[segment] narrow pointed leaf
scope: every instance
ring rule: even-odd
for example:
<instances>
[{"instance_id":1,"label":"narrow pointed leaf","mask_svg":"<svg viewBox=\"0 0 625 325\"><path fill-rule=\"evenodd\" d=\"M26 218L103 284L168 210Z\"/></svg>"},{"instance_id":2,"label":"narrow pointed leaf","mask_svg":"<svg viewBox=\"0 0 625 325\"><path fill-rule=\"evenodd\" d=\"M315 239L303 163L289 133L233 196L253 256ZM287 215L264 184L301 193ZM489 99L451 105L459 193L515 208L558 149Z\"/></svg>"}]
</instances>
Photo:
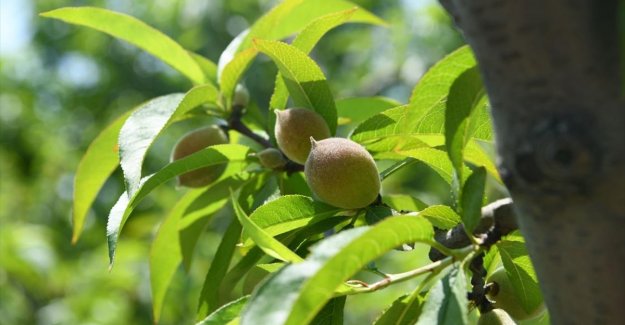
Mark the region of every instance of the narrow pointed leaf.
<instances>
[{"instance_id":1,"label":"narrow pointed leaf","mask_svg":"<svg viewBox=\"0 0 625 325\"><path fill-rule=\"evenodd\" d=\"M462 214L462 220L465 228L468 233L472 233L475 228L478 224L481 218L481 209L484 201L484 197L486 177L486 171L483 167L479 167L468 177L461 192L460 203Z\"/></svg>"},{"instance_id":2,"label":"narrow pointed leaf","mask_svg":"<svg viewBox=\"0 0 625 325\"><path fill-rule=\"evenodd\" d=\"M328 31L349 21L349 20L354 14L357 8L353 8L346 10L326 15L318 18L313 21L298 34L291 44L293 46L299 49L303 52L307 54L312 50L317 43ZM288 90L280 72L276 75L274 91L270 101L270 109L285 109L288 99Z\"/></svg>"},{"instance_id":3,"label":"narrow pointed leaf","mask_svg":"<svg viewBox=\"0 0 625 325\"><path fill-rule=\"evenodd\" d=\"M469 324L468 315L467 283L463 270L455 267L429 291L428 295L422 308L422 312L416 325L428 325L432 324L447 325L458 325Z\"/></svg>"},{"instance_id":4,"label":"narrow pointed leaf","mask_svg":"<svg viewBox=\"0 0 625 325\"><path fill-rule=\"evenodd\" d=\"M185 94L173 94L160 97L151 100L140 107L126 120L119 134L119 145L121 166L124 172L128 193L132 196L137 189L142 176L142 169L143 161L148 150L157 137L165 128L192 109L202 104L216 102L218 95L217 89L209 83L192 89Z\"/></svg>"},{"instance_id":5,"label":"narrow pointed leaf","mask_svg":"<svg viewBox=\"0 0 625 325\"><path fill-rule=\"evenodd\" d=\"M336 291L343 286L344 282L374 259L403 244L418 242L431 243L433 239L433 228L427 219L407 216L396 216L384 220L373 226L350 229L328 238L311 248L311 253L304 262L287 266L262 285L252 297L241 319L241 324L308 324L328 301L332 298Z\"/></svg>"},{"instance_id":6,"label":"narrow pointed leaf","mask_svg":"<svg viewBox=\"0 0 625 325\"><path fill-rule=\"evenodd\" d=\"M296 263L302 261L303 259L277 240L266 233L251 220L246 214L238 203L238 202L233 196L233 207L236 215L246 232L259 247L268 255L286 262Z\"/></svg>"},{"instance_id":7,"label":"narrow pointed leaf","mask_svg":"<svg viewBox=\"0 0 625 325\"><path fill-rule=\"evenodd\" d=\"M205 82L204 73L198 64L185 49L169 37L158 30L133 17L101 8L85 7L68 7L45 12L40 16L62 20L69 23L92 28L128 42L148 52L180 72L195 83L200 84Z\"/></svg>"},{"instance_id":8,"label":"narrow pointed leaf","mask_svg":"<svg viewBox=\"0 0 625 325\"><path fill-rule=\"evenodd\" d=\"M229 188L236 188L247 180L247 175L235 175L217 183L206 189L197 189L187 192L176 204L169 213L161 225L152 244L150 256L150 276L153 301L153 317L158 322L167 290L174 275L186 255L187 263L190 263L190 256L195 245L211 216L225 206L229 198Z\"/></svg>"},{"instance_id":9,"label":"narrow pointed leaf","mask_svg":"<svg viewBox=\"0 0 625 325\"><path fill-rule=\"evenodd\" d=\"M221 307L212 313L203 320L197 323L196 325L223 325L228 324L232 321L239 317L241 311L245 306L249 300L249 296L244 296Z\"/></svg>"},{"instance_id":10,"label":"narrow pointed leaf","mask_svg":"<svg viewBox=\"0 0 625 325\"><path fill-rule=\"evenodd\" d=\"M316 201L309 197L298 195L286 195L262 205L251 214L249 218L268 235L273 237L308 225L311 225L331 217L343 210L320 202ZM243 239L246 240L249 234L244 234Z\"/></svg>"},{"instance_id":11,"label":"narrow pointed leaf","mask_svg":"<svg viewBox=\"0 0 625 325\"><path fill-rule=\"evenodd\" d=\"M497 244L504 267L509 278L515 290L514 291L522 307L528 312L536 310L543 303L543 299L535 272L531 261L529 257L522 237L518 235L509 235L506 239L501 241Z\"/></svg>"},{"instance_id":12,"label":"narrow pointed leaf","mask_svg":"<svg viewBox=\"0 0 625 325\"><path fill-rule=\"evenodd\" d=\"M231 144L208 147L184 158L173 162L167 165L155 174L143 178L140 187L131 198L124 192L109 213L107 228L107 235L109 250L109 257L111 266L112 266L118 239L124 224L132 211L142 199L148 195L152 190L169 180L179 175L192 170L208 166L230 163L245 162L250 152L250 148L241 145Z\"/></svg>"},{"instance_id":13,"label":"narrow pointed leaf","mask_svg":"<svg viewBox=\"0 0 625 325\"><path fill-rule=\"evenodd\" d=\"M119 117L102 131L92 142L78 165L74 180L72 219L73 227L72 243L77 243L84 226L88 211L105 182L110 176L119 164L118 146L117 144L119 132L132 111L129 111Z\"/></svg>"},{"instance_id":14,"label":"narrow pointed leaf","mask_svg":"<svg viewBox=\"0 0 625 325\"><path fill-rule=\"evenodd\" d=\"M464 150L465 146L472 136L471 117L473 113L477 110L479 106L484 106L484 92L477 66L465 71L455 80L450 88L446 104L445 115L445 141L447 152L458 176L462 179L464 156Z\"/></svg>"},{"instance_id":15,"label":"narrow pointed leaf","mask_svg":"<svg viewBox=\"0 0 625 325\"><path fill-rule=\"evenodd\" d=\"M244 73L249 67L256 56L258 52L255 48L251 48L237 54L225 67L219 77L219 81L222 94L226 101L226 108L229 108L237 84Z\"/></svg>"},{"instance_id":16,"label":"narrow pointed leaf","mask_svg":"<svg viewBox=\"0 0 625 325\"><path fill-rule=\"evenodd\" d=\"M324 118L328 125L332 134L335 134L337 123L337 113L333 97L329 86L323 73L317 64L301 50L282 42L262 40L257 39L254 43L257 49L267 55L274 61L282 75L291 96L297 106L308 108L316 112Z\"/></svg>"}]
</instances>

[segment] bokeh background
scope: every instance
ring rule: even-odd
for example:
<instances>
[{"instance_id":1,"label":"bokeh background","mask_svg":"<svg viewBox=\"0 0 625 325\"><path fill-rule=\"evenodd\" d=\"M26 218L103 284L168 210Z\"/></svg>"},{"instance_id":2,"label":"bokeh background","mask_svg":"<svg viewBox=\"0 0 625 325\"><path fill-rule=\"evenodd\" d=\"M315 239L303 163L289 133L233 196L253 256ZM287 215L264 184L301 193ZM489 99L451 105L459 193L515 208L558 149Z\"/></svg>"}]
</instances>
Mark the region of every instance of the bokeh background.
<instances>
[{"instance_id":1,"label":"bokeh background","mask_svg":"<svg viewBox=\"0 0 625 325\"><path fill-rule=\"evenodd\" d=\"M164 186L152 194L135 212L122 235L115 268L108 272L105 233L106 215L122 190L122 175L118 170L102 190L90 213L82 239L75 245L71 245L71 208L73 175L81 156L99 131L118 115L155 96L188 90L191 84L175 71L154 58L130 45L98 32L39 17L38 13L66 6L97 6L130 14L163 31L187 48L217 61L221 52L232 39L277 2L268 0L159 0L151 1L99 0L95 1L43 0L0 0L0 324L152 324L148 266L150 243L164 215L181 193L172 186ZM448 16L434 0L355 0L361 5L389 22L389 28L353 24L331 31L311 54L325 71L336 98L383 95L406 103L413 87L429 66L462 44L461 36L454 30ZM224 226L217 220L209 226L199 243L197 257L190 274L178 273L166 300L161 324L192 324L201 285ZM396 174L385 182L385 191L411 194L429 203L446 202L449 193L442 182L425 169L416 165L405 172ZM386 305L413 286L413 281L369 295L348 298L346 324L369 324ZM266 109L272 89L276 69L268 59L258 58L246 76L245 83L261 109ZM149 152L145 168L155 170L167 162L171 146L185 129L185 124L168 129ZM391 272L398 272L425 263L425 249L417 247L412 253L393 252L379 262Z\"/></svg>"}]
</instances>

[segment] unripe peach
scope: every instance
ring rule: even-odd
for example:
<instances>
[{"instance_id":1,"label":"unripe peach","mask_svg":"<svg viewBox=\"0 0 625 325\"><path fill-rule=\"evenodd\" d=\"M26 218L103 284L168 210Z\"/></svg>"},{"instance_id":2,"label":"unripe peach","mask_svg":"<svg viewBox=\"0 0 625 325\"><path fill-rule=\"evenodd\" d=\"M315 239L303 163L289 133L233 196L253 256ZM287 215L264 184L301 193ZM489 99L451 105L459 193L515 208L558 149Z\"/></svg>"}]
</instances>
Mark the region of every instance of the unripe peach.
<instances>
[{"instance_id":1,"label":"unripe peach","mask_svg":"<svg viewBox=\"0 0 625 325\"><path fill-rule=\"evenodd\" d=\"M494 309L481 315L478 321L478 325L515 325L516 323L510 316L508 313L501 309Z\"/></svg>"},{"instance_id":2,"label":"unripe peach","mask_svg":"<svg viewBox=\"0 0 625 325\"><path fill-rule=\"evenodd\" d=\"M228 143L228 138L224 131L217 126L212 125L192 131L183 136L177 143L172 151L171 160L174 161L182 158L194 153L211 145L224 144ZM202 187L211 183L217 179L225 169L225 165L218 165L216 166L210 166L194 170L178 176L178 185L188 187Z\"/></svg>"},{"instance_id":3,"label":"unripe peach","mask_svg":"<svg viewBox=\"0 0 625 325\"><path fill-rule=\"evenodd\" d=\"M545 309L544 304L540 305L530 312L525 311L515 293L514 288L504 268L502 267L494 271L487 279L487 283L492 283L491 289L487 295L489 299L494 301L495 308L499 308L504 310L514 319L518 321L532 319L540 315Z\"/></svg>"},{"instance_id":4,"label":"unripe peach","mask_svg":"<svg viewBox=\"0 0 625 325\"><path fill-rule=\"evenodd\" d=\"M274 148L268 148L259 152L257 155L261 164L262 165L267 168L273 169L280 168L286 165L287 161L284 157L280 151Z\"/></svg>"},{"instance_id":5,"label":"unripe peach","mask_svg":"<svg viewBox=\"0 0 625 325\"><path fill-rule=\"evenodd\" d=\"M330 138L320 141L312 140L312 148L305 165L305 173L307 182L312 191L320 200L337 207L347 209L354 209L366 207L375 201L379 193L381 185L379 176L375 162L367 150L360 145L350 140L341 138Z\"/></svg>"},{"instance_id":6,"label":"unripe peach","mask_svg":"<svg viewBox=\"0 0 625 325\"><path fill-rule=\"evenodd\" d=\"M327 124L321 116L312 110L301 108L291 108L281 111L276 111L277 119L275 129L275 136L279 147L286 156L291 160L300 164L305 163L311 148L310 137L320 140L331 137L331 134Z\"/></svg>"}]
</instances>

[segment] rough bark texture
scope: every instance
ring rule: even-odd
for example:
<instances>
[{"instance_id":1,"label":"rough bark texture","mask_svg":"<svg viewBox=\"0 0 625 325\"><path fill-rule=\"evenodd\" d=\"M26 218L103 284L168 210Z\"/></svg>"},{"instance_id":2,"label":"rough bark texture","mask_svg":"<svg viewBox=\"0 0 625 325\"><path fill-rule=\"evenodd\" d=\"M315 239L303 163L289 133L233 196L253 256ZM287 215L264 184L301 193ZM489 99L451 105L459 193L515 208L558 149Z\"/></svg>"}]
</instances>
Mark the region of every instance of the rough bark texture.
<instances>
[{"instance_id":1,"label":"rough bark texture","mask_svg":"<svg viewBox=\"0 0 625 325\"><path fill-rule=\"evenodd\" d=\"M553 324L625 324L625 175L625 101L622 96L623 81L620 75L617 23L618 1L614 0L441 0L446 9L450 12L476 54L491 102L496 135L500 171L515 203L520 229L525 236Z\"/></svg>"}]
</instances>

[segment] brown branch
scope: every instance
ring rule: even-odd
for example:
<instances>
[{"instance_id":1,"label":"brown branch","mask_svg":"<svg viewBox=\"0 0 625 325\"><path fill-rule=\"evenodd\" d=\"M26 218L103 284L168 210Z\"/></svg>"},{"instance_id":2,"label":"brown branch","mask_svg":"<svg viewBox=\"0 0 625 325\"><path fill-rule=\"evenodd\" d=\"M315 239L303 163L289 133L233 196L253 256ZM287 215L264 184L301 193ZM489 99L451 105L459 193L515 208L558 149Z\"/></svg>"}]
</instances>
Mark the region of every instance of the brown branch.
<instances>
[{"instance_id":1,"label":"brown branch","mask_svg":"<svg viewBox=\"0 0 625 325\"><path fill-rule=\"evenodd\" d=\"M507 198L490 203L482 208L482 217L478 225L473 232L476 237L483 237L484 241L483 244L489 246L495 243L503 236L517 229L515 214L513 207L513 203L511 199ZM441 230L436 232L435 236L435 240L447 248L456 249L471 245L471 241L467 235L463 225L459 225L446 231ZM433 247L429 254L430 260L435 261L443 259L446 255Z\"/></svg>"}]
</instances>

